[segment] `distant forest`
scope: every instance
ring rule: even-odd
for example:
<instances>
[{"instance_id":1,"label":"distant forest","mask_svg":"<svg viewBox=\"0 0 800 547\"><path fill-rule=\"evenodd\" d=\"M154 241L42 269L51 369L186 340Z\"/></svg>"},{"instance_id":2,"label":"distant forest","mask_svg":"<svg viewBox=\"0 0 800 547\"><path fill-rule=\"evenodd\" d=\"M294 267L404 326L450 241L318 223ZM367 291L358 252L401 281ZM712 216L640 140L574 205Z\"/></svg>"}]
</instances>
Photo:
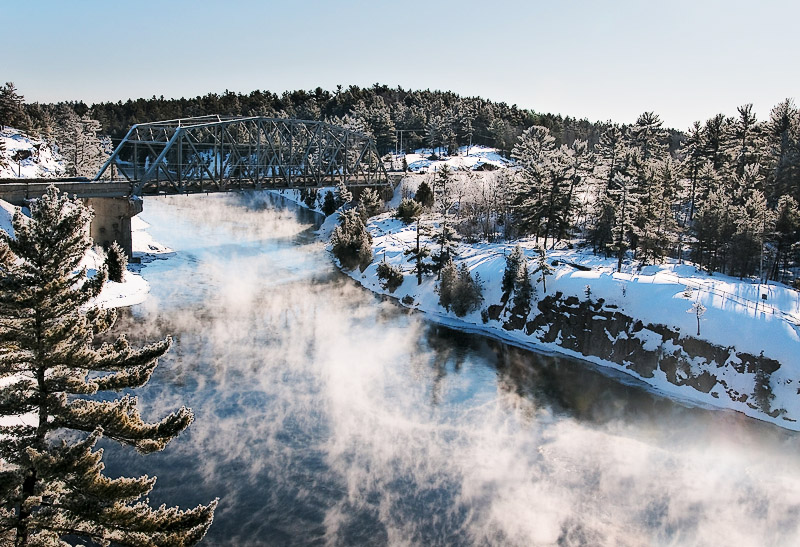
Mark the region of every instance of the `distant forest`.
<instances>
[{"instance_id":1,"label":"distant forest","mask_svg":"<svg viewBox=\"0 0 800 547\"><path fill-rule=\"evenodd\" d=\"M656 113L645 112L633 123L596 122L553 114L545 114L475 97L462 97L450 91L408 90L376 84L366 89L355 86L286 92L280 95L267 91L213 93L190 99L151 98L87 105L81 102L50 104L26 103L10 82L0 89L0 124L14 126L56 143L67 161L70 174L95 174L101 160L134 123L205 115L286 117L326 121L371 134L381 154L430 146L451 154L469 143L496 147L520 166L494 187L495 196L480 214L483 238L531 236L555 243L578 239L596 252L623 257L631 255L644 263L689 255L701 267L744 277L759 274L765 278L792 281L800 257L800 113L790 98L775 106L766 121L756 120L750 104L739 107L735 115L718 114L683 131L665 128ZM456 216L468 210L465 202Z\"/></svg>"}]
</instances>

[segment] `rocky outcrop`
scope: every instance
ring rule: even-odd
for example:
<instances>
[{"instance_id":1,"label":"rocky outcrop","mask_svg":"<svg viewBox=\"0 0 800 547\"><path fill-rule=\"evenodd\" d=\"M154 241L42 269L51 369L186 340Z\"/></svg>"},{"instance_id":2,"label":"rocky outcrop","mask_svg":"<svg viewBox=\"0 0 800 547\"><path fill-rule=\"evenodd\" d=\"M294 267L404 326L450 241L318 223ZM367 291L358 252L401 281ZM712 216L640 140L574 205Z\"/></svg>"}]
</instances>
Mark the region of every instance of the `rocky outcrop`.
<instances>
[{"instance_id":1,"label":"rocky outcrop","mask_svg":"<svg viewBox=\"0 0 800 547\"><path fill-rule=\"evenodd\" d=\"M738 351L732 347L724 347L681 333L679 329L657 324L645 324L624 314L615 306L606 304L603 300L581 300L573 296L565 298L560 292L539 300L537 309L523 316L518 309L506 310L504 305L488 307L488 318L500 321L506 330L520 330L544 343L553 343L586 356L593 356L616 363L645 380L662 373L669 383L679 386L687 386L716 398L723 396L745 404L755 410L776 417L786 411L771 406L773 395L769 376L781 367L775 360ZM726 378L737 378L736 385L730 385Z\"/></svg>"}]
</instances>

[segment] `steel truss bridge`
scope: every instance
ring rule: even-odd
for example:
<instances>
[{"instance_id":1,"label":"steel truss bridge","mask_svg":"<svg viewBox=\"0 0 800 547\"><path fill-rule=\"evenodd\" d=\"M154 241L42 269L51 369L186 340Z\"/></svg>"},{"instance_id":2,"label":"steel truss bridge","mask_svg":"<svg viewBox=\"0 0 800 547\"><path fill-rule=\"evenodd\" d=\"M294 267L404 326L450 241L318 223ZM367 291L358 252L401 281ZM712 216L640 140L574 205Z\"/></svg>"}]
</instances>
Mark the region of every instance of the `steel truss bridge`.
<instances>
[{"instance_id":1,"label":"steel truss bridge","mask_svg":"<svg viewBox=\"0 0 800 547\"><path fill-rule=\"evenodd\" d=\"M323 122L259 117L235 117L203 116L134 125L95 177L93 181L126 180L131 184L131 195L176 194L269 188L312 188L335 185L341 181L349 186L372 186L388 184L387 172L377 153L373 139L364 134Z\"/></svg>"}]
</instances>

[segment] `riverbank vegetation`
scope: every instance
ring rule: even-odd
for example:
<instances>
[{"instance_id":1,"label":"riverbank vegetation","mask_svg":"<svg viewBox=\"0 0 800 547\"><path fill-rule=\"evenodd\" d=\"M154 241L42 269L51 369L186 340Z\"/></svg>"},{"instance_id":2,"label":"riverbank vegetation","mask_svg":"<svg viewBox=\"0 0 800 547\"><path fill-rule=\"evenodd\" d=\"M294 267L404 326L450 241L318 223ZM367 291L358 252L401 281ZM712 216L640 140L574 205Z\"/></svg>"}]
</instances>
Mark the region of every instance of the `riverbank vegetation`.
<instances>
[{"instance_id":1,"label":"riverbank vegetation","mask_svg":"<svg viewBox=\"0 0 800 547\"><path fill-rule=\"evenodd\" d=\"M104 268L91 278L79 265L92 243L84 229L92 214L80 201L60 195L52 185L41 199L31 201L29 218L18 211L13 220L13 237L0 230L0 497L0 543L19 545L55 545L70 537L98 544L153 545L194 545L203 538L213 518L216 502L183 511L168 507L151 508L146 498L156 482L154 477L110 478L103 474L102 451L95 448L102 436L146 454L159 451L193 422L193 413L184 406L152 424L141 419L135 398L128 392L147 383L160 357L170 348L170 337L140 348L131 347L123 335L100 345L97 337L108 334L116 319L115 310L94 308L90 304L102 288L107 276ZM111 394L123 392L118 399Z\"/></svg>"}]
</instances>

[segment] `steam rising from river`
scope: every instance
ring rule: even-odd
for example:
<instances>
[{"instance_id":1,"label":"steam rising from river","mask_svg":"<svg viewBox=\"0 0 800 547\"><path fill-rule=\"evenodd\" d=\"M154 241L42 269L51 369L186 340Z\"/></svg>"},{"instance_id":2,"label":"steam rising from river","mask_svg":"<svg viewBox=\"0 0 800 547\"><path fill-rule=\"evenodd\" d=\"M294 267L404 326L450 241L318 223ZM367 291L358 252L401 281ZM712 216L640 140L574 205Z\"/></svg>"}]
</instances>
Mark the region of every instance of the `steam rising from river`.
<instances>
[{"instance_id":1,"label":"steam rising from river","mask_svg":"<svg viewBox=\"0 0 800 547\"><path fill-rule=\"evenodd\" d=\"M152 298L134 312L135 338L150 339L172 332L177 343L140 396L143 413L152 420L185 403L196 411L196 422L163 453L144 457L106 445L110 472L128 475L150 472L160 477L152 501L189 506L221 497L209 544L309 543L344 544L517 544L720 545L797 544L800 508L800 462L797 435L729 413L686 408L607 378L580 362L533 356L468 336L443 332L356 287L334 271L320 245L302 233L309 225L291 213L230 195L147 200L144 212L154 238L176 249L176 257L148 265L144 272L152 285Z\"/></svg>"}]
</instances>

